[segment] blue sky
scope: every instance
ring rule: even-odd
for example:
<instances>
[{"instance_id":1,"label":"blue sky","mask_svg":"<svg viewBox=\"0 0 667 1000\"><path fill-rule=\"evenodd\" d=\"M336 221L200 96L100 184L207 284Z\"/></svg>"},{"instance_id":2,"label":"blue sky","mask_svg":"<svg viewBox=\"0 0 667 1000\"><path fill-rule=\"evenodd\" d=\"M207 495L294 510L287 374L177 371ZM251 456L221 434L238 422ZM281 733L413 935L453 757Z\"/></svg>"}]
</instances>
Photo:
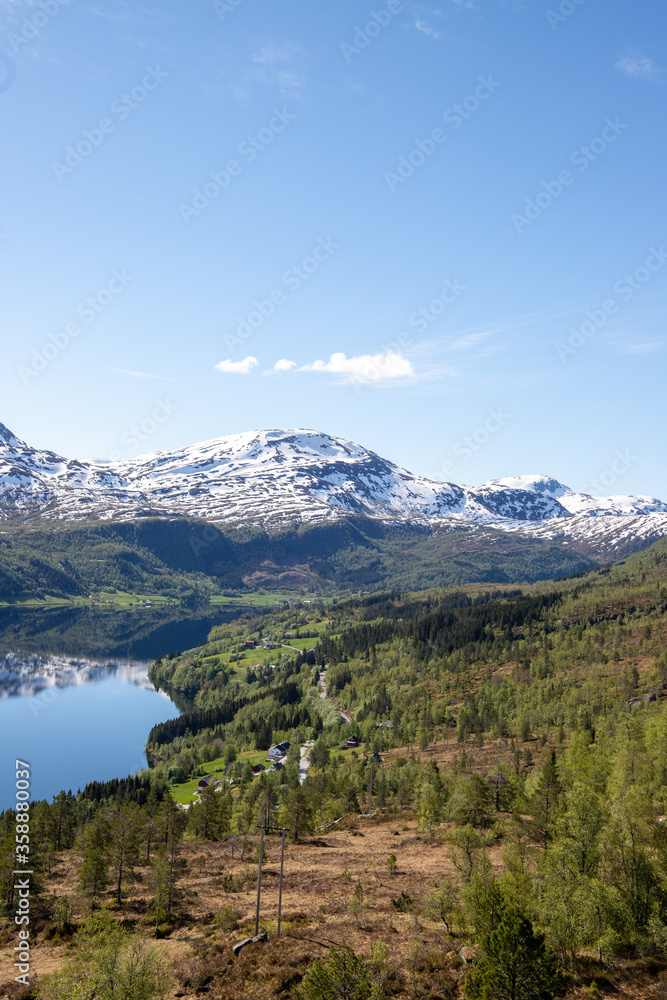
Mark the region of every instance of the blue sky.
<instances>
[{"instance_id":1,"label":"blue sky","mask_svg":"<svg viewBox=\"0 0 667 1000\"><path fill-rule=\"evenodd\" d=\"M0 420L30 443L80 458L123 458L254 428L311 427L356 441L419 474L473 484L505 475L545 472L580 490L602 483L602 493L647 493L667 498L663 408L666 335L667 225L664 186L667 9L657 0L633 6L619 0L408 2L281 0L160 0L159 4L120 0L0 0L0 112L5 140L0 227L2 373ZM136 426L143 427L141 447L127 445Z\"/></svg>"}]
</instances>

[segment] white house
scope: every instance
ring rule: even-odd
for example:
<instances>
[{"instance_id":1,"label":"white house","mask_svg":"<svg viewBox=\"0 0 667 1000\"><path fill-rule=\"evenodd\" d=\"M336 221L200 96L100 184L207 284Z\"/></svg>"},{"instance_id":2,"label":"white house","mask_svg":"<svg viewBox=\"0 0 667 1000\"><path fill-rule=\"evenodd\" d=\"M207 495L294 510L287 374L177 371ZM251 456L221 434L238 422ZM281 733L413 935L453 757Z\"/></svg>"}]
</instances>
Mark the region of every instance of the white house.
<instances>
[{"instance_id":1,"label":"white house","mask_svg":"<svg viewBox=\"0 0 667 1000\"><path fill-rule=\"evenodd\" d=\"M290 743L287 741L276 745L270 748L267 755L269 759L275 761L279 760L286 755L290 747Z\"/></svg>"}]
</instances>

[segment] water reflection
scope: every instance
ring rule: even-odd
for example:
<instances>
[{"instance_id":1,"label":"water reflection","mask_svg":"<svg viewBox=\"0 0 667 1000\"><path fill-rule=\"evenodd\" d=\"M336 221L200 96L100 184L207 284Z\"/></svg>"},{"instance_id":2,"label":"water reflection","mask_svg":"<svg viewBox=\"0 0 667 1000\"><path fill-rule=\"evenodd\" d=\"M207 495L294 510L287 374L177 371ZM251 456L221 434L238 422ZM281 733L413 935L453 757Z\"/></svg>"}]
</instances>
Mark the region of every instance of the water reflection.
<instances>
[{"instance_id":1,"label":"water reflection","mask_svg":"<svg viewBox=\"0 0 667 1000\"><path fill-rule=\"evenodd\" d=\"M113 660L99 662L83 659L10 652L0 653L0 698L31 696L51 689L97 683L112 676L123 682L135 685L146 690L156 690L148 677L146 662L119 661Z\"/></svg>"},{"instance_id":2,"label":"water reflection","mask_svg":"<svg viewBox=\"0 0 667 1000\"><path fill-rule=\"evenodd\" d=\"M190 649L205 641L212 627L239 617L247 609L219 610L208 609L204 612L188 612L178 608L129 610L93 607L58 607L31 608L0 607L0 650L22 650L58 656L104 660L114 658L126 661L146 661L172 651Z\"/></svg>"}]
</instances>

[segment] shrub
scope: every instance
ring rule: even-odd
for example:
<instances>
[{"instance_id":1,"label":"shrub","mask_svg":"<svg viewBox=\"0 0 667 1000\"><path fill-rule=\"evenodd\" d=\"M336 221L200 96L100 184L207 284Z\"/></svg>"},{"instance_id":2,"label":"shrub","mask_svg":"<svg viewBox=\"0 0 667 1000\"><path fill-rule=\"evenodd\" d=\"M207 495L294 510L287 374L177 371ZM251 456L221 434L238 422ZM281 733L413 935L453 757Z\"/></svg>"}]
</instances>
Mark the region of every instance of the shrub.
<instances>
[{"instance_id":1,"label":"shrub","mask_svg":"<svg viewBox=\"0 0 667 1000\"><path fill-rule=\"evenodd\" d=\"M306 973L296 992L297 1000L368 1000L384 995L377 992L377 984L372 983L369 971L363 960L357 956L351 948L344 943L339 947L332 947L326 962L316 961Z\"/></svg>"}]
</instances>

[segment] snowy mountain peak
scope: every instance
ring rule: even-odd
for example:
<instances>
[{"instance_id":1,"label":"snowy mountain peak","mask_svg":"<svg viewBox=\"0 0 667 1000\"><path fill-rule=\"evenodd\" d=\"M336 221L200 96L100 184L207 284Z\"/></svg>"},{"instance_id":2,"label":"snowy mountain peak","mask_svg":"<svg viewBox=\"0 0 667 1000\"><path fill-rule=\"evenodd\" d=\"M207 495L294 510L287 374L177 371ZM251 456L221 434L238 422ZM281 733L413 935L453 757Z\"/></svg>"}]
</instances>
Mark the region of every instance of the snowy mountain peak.
<instances>
[{"instance_id":1,"label":"snowy mountain peak","mask_svg":"<svg viewBox=\"0 0 667 1000\"><path fill-rule=\"evenodd\" d=\"M228 435L169 452L148 454L126 461L112 463L71 461L49 452L32 449L0 424L0 518L41 520L135 519L139 517L197 517L223 525L254 524L273 530L281 526L338 520L347 515L359 515L389 522L417 523L438 531L464 526L486 525L509 531L592 544L599 551L613 547L617 538L645 543L667 533L667 504L652 497L593 497L578 493L547 475L510 476L472 487L431 481L413 474L355 443L310 429L271 429Z\"/></svg>"},{"instance_id":2,"label":"snowy mountain peak","mask_svg":"<svg viewBox=\"0 0 667 1000\"><path fill-rule=\"evenodd\" d=\"M506 477L483 484L484 487L504 487L515 490L521 490L537 494L545 494L555 499L560 499L561 497L574 495L573 491L553 478L542 474Z\"/></svg>"},{"instance_id":3,"label":"snowy mountain peak","mask_svg":"<svg viewBox=\"0 0 667 1000\"><path fill-rule=\"evenodd\" d=\"M0 442L1 442L11 447L16 447L21 445L22 443L4 424L0 423Z\"/></svg>"},{"instance_id":4,"label":"snowy mountain peak","mask_svg":"<svg viewBox=\"0 0 667 1000\"><path fill-rule=\"evenodd\" d=\"M370 453L358 445L313 430L295 429L275 429L249 432L225 436L190 446L183 450L194 456L198 451L207 455L218 452L239 462L267 461L274 460L310 461L314 458L344 460L357 460Z\"/></svg>"}]
</instances>

